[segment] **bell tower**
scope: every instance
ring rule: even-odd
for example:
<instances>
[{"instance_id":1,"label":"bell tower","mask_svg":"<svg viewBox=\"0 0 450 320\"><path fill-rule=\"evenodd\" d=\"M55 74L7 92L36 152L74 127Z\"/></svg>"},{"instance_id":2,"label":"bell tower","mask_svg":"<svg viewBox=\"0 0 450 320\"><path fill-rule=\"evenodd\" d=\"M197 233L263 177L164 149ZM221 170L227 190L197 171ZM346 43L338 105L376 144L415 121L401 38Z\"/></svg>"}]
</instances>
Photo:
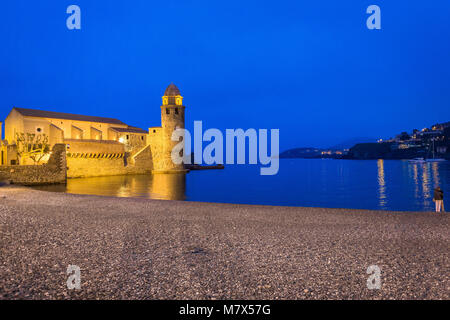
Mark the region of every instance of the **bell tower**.
<instances>
[{"instance_id":1,"label":"bell tower","mask_svg":"<svg viewBox=\"0 0 450 320\"><path fill-rule=\"evenodd\" d=\"M163 128L168 127L168 128L173 127L172 129L179 128L184 128L185 124L185 120L184 113L185 107L183 104L183 98L180 93L179 89L172 83L167 88L162 99L163 103L161 107L161 120Z\"/></svg>"},{"instance_id":2,"label":"bell tower","mask_svg":"<svg viewBox=\"0 0 450 320\"><path fill-rule=\"evenodd\" d=\"M173 171L171 170L184 170L183 164L176 164L172 162L171 154L173 147L180 143L171 139L173 131L179 128L185 128L185 107L183 104L183 98L177 86L172 83L166 89L162 98L161 115L162 136L163 158L163 170Z\"/></svg>"}]
</instances>

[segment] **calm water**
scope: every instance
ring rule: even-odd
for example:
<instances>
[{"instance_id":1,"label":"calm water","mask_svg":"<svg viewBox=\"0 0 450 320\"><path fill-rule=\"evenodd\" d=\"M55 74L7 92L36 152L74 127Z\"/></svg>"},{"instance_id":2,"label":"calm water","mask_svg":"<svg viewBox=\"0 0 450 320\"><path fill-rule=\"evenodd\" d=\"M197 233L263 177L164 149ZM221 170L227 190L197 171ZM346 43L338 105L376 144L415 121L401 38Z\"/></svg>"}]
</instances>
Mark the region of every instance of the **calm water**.
<instances>
[{"instance_id":1,"label":"calm water","mask_svg":"<svg viewBox=\"0 0 450 320\"><path fill-rule=\"evenodd\" d=\"M50 186L38 188L47 190L83 194L91 194L124 197L141 197L146 198L235 203L317 207L423 211L433 209L433 188L438 185L450 195L450 162L440 163L412 164L406 161L387 160L361 161L353 160L281 159L279 175L271 176L259 176L259 166L228 166L223 170L193 171L186 175L176 174L165 174L69 179L67 186Z\"/></svg>"}]
</instances>

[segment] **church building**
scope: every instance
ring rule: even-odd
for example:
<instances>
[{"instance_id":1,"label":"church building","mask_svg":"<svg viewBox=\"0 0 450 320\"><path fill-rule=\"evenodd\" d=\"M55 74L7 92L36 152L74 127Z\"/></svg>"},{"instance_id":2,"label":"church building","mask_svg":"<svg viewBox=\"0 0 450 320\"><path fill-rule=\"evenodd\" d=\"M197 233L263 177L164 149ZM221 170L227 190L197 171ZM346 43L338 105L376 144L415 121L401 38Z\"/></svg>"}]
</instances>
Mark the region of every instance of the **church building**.
<instances>
[{"instance_id":1,"label":"church building","mask_svg":"<svg viewBox=\"0 0 450 320\"><path fill-rule=\"evenodd\" d=\"M185 108L180 91L174 84L170 84L165 91L162 98L161 113L161 126L148 128L148 131L127 124L118 119L105 117L81 115L68 113L14 107L5 120L5 136L1 143L1 165L24 165L31 164L29 159L21 158L17 151L17 140L20 136L31 134L45 136L51 149L55 144L66 144L68 157L88 159L123 159L123 168L111 169L112 174L133 173L133 167L136 159L146 159L145 163L141 161L139 171L160 172L185 170L183 166L174 164L171 159L171 149L178 143L171 140L172 132L178 128L184 128L185 122ZM75 167L69 168L77 171L81 175L84 163L92 168L92 162L78 161ZM96 174L87 174L83 176L91 176ZM86 171L95 172L90 168Z\"/></svg>"}]
</instances>

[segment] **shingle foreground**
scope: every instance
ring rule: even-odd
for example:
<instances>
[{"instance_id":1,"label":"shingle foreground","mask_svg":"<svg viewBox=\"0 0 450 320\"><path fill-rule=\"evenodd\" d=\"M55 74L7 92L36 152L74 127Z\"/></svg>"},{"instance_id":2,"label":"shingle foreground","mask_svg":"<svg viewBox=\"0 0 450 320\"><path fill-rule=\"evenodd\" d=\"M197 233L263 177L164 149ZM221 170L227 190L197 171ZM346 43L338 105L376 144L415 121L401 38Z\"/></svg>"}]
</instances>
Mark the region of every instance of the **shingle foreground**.
<instances>
[{"instance_id":1,"label":"shingle foreground","mask_svg":"<svg viewBox=\"0 0 450 320\"><path fill-rule=\"evenodd\" d=\"M14 187L2 187L0 193L0 299L30 298L38 299L253 299L449 299L449 214L368 211L360 210L279 207L200 203L73 195L30 190ZM377 264L381 269L382 286L380 290L367 290L367 267ZM81 269L81 290L69 290L66 285L68 265L78 265Z\"/></svg>"}]
</instances>

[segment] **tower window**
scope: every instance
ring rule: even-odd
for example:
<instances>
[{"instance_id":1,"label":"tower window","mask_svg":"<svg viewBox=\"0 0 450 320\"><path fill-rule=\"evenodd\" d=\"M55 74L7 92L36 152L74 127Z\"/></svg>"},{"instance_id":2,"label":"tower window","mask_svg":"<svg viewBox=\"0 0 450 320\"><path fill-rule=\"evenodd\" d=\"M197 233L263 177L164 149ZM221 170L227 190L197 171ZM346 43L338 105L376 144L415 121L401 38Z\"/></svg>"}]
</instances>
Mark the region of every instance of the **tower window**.
<instances>
[{"instance_id":1,"label":"tower window","mask_svg":"<svg viewBox=\"0 0 450 320\"><path fill-rule=\"evenodd\" d=\"M175 108L175 114L179 114L178 109L179 108Z\"/></svg>"},{"instance_id":2,"label":"tower window","mask_svg":"<svg viewBox=\"0 0 450 320\"><path fill-rule=\"evenodd\" d=\"M129 135L126 135L126 139L129 140Z\"/></svg>"},{"instance_id":3,"label":"tower window","mask_svg":"<svg viewBox=\"0 0 450 320\"><path fill-rule=\"evenodd\" d=\"M170 114L170 111L167 107L166 110L166 114Z\"/></svg>"},{"instance_id":4,"label":"tower window","mask_svg":"<svg viewBox=\"0 0 450 320\"><path fill-rule=\"evenodd\" d=\"M144 140L144 136L141 136L141 140L143 141Z\"/></svg>"},{"instance_id":5,"label":"tower window","mask_svg":"<svg viewBox=\"0 0 450 320\"><path fill-rule=\"evenodd\" d=\"M153 130L153 133L156 133L156 130Z\"/></svg>"}]
</instances>

